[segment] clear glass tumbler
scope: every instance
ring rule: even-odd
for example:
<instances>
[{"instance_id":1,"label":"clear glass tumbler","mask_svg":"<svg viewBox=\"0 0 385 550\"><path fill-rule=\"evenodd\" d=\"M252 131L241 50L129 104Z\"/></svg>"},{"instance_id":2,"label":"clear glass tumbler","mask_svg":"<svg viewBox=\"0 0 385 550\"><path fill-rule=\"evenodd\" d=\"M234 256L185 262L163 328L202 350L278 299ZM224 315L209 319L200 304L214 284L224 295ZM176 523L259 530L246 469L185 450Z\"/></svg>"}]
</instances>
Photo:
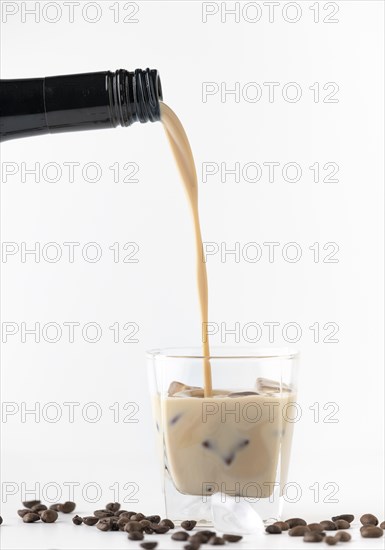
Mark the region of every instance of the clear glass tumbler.
<instances>
[{"instance_id":1,"label":"clear glass tumbler","mask_svg":"<svg viewBox=\"0 0 385 550\"><path fill-rule=\"evenodd\" d=\"M212 397L203 397L203 356L199 348L153 350L148 352L149 379L161 459L166 515L176 523L188 519L196 519L201 527L213 525L218 529L246 534L254 532L263 526L261 520L269 522L280 518L285 484L287 479L293 430L297 415L296 399L297 389L298 351L286 348L254 349L237 347L233 348L212 348L210 358L213 386Z\"/></svg>"}]
</instances>

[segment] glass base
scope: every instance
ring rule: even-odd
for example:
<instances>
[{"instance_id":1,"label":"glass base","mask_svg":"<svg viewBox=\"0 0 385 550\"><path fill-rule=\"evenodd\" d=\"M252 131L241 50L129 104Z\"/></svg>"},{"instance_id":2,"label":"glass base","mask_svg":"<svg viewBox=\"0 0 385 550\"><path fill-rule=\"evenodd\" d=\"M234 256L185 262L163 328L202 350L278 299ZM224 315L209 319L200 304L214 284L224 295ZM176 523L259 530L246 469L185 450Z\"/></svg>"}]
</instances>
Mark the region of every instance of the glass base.
<instances>
[{"instance_id":1,"label":"glass base","mask_svg":"<svg viewBox=\"0 0 385 550\"><path fill-rule=\"evenodd\" d=\"M195 520L198 528L214 528L218 531L236 534L253 534L263 531L266 524L281 520L283 499L279 494L278 486L269 498L248 498L219 493L210 496L188 495L180 493L175 487L171 479L166 474L164 486L166 517L170 519L177 525L186 520Z\"/></svg>"}]
</instances>

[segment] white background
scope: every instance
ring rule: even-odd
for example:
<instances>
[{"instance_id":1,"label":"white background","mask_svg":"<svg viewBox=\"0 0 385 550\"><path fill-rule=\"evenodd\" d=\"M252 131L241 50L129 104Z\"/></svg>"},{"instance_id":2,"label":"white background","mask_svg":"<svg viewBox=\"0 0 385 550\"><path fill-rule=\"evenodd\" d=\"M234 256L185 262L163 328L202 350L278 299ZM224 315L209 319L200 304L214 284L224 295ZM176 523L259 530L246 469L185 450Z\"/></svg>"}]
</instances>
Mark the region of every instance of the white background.
<instances>
[{"instance_id":1,"label":"white background","mask_svg":"<svg viewBox=\"0 0 385 550\"><path fill-rule=\"evenodd\" d=\"M222 262L219 254L209 257L210 320L218 324L280 322L272 345L288 345L282 334L283 324L296 322L303 332L296 345L301 351L300 403L304 414L296 426L289 480L301 486L301 496L296 504L286 504L284 515L320 520L338 513L375 513L383 519L383 393L382 320L383 122L383 5L382 1L319 3L320 23L314 23L314 2L299 2L303 14L296 24L284 20L286 1L279 4L270 23L268 7L259 2L261 20L253 24L229 15L223 23L219 12L203 23L201 2L138 2L137 23L123 23L125 2L120 2L119 22L114 22L113 2L99 2L100 20L91 24L83 18L80 5L71 24L64 3L59 21L50 24L55 12L44 12L45 3L37 2L41 22L28 15L23 23L22 4L30 8L33 3L14 2L19 11L5 20L3 10L1 78L41 77L57 74L152 67L160 70L165 101L180 115L192 143L200 180L200 204L203 240L232 248L235 243L259 242L264 254L256 264L230 255ZM153 347L200 345L199 316L195 277L192 225L184 194L160 123L121 129L49 136L7 142L1 146L2 168L16 162L18 174L1 179L1 241L31 248L37 243L58 242L64 256L56 263L17 254L2 257L2 324L14 322L20 329L2 345L2 402L14 404L15 414L1 417L3 548L95 548L106 543L102 534L66 525L26 526L16 516L24 487L57 483L63 490L62 499L68 498L68 482L77 483L74 496L81 514L89 513L111 500L127 498L126 482L137 483L139 503L124 506L155 514L162 503L146 373L145 350ZM269 183L266 166L259 182L235 181L231 175L222 183L218 174L202 182L202 163L280 162L274 181ZM202 88L207 81L229 88L257 81L264 93L257 103L218 94L202 99ZM21 323L59 323L64 331L58 343L20 339ZM63 171L58 182L21 177L22 165L58 163ZM87 343L77 331L71 344L63 322L98 323L103 331L99 343ZM64 416L55 424L28 414L24 423L20 410L51 402L58 403ZM110 326L130 322L139 324L138 343L114 343ZM114 263L110 245L137 242L139 263ZM110 166L118 162L122 173L125 162L139 164L138 183L115 182ZM104 253L98 263L83 260L80 250L85 243L97 242ZM281 168L290 161L302 166L302 178L296 183L284 181ZM295 241L302 249L302 258L294 264L281 257L284 244ZM291 104L282 97L282 87L296 81L303 91L300 101ZM82 417L81 409L89 402L99 403L102 420L92 424ZM81 492L88 482L101 485L100 503L87 503ZM81 176L82 166L97 161L103 174L94 184ZM338 182L324 182L323 166L330 161L339 165ZM123 406L130 402L138 403L137 423L125 423ZM338 243L337 263L325 263L324 244ZM338 83L337 103L325 103L325 83ZM337 323L336 343L325 343L325 323ZM70 183L64 162L80 162L75 181ZM64 242L79 242L74 263L69 263ZM273 263L268 262L266 242L279 242ZM72 424L64 402L79 402ZM309 167L319 161L322 180L317 184ZM279 82L274 100L269 102L267 82ZM310 246L320 242L321 260L317 264ZM316 103L310 86L320 82L320 101ZM320 343L314 343L313 323L320 323ZM336 23L323 22L336 4ZM319 403L321 420L315 423L312 404ZM116 402L121 415L115 423L110 406ZM380 548L384 541L366 541L367 548ZM258 546L283 544L264 537ZM324 422L335 402L334 423ZM127 541L116 535L112 544L127 546ZM269 344L266 325L259 344ZM310 487L319 484L319 503ZM365 548L357 534L354 548ZM118 496L109 489L113 484L121 490ZM338 486L333 502L330 487ZM220 345L220 334L211 341Z\"/></svg>"}]
</instances>

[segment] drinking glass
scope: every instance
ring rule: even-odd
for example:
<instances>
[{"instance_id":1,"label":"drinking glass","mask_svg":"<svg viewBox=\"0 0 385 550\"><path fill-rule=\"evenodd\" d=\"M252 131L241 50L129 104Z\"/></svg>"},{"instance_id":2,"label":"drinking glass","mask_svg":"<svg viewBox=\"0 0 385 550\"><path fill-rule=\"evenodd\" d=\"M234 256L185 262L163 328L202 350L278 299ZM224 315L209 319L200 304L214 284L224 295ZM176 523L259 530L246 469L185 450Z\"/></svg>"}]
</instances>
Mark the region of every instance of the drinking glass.
<instances>
[{"instance_id":1,"label":"drinking glass","mask_svg":"<svg viewBox=\"0 0 385 550\"><path fill-rule=\"evenodd\" d=\"M219 529L245 534L254 532L265 523L280 519L288 471L293 429L298 416L298 407L296 402L299 355L296 350L285 348L252 349L239 347L231 348L212 348L210 357L213 391L210 397L203 397L203 358L201 348L180 348L151 350L147 353L149 381L161 463L166 516L178 524L185 519L197 520L199 526L213 526Z\"/></svg>"}]
</instances>

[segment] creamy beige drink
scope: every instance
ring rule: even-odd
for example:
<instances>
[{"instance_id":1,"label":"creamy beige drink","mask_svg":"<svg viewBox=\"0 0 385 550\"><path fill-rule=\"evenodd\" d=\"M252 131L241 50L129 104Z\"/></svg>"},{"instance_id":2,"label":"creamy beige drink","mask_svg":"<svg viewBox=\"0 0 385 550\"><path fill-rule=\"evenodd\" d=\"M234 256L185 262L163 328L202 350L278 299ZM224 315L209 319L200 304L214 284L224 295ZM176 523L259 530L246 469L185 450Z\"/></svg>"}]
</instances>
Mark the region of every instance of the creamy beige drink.
<instances>
[{"instance_id":1,"label":"creamy beige drink","mask_svg":"<svg viewBox=\"0 0 385 550\"><path fill-rule=\"evenodd\" d=\"M168 469L175 486L181 493L193 495L209 495L218 492L245 497L260 498L269 497L275 489L274 484L278 478L282 487L286 482L293 426L290 421L289 403L294 401L294 394L290 390L258 392L256 390L233 393L227 390L214 390L211 398L204 398L202 389L183 390L173 393L172 383L168 397L161 400L163 423L163 435Z\"/></svg>"}]
</instances>

